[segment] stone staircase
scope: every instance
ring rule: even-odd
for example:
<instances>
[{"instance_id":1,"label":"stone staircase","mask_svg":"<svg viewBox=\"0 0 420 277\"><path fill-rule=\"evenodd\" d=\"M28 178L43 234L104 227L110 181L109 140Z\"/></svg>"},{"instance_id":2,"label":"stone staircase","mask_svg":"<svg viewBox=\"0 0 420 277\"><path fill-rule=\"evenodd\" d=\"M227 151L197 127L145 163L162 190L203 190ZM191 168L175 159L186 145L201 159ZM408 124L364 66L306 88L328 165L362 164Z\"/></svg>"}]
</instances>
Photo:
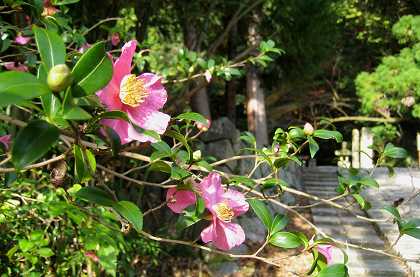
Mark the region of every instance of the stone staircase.
<instances>
[{"instance_id":1,"label":"stone staircase","mask_svg":"<svg viewBox=\"0 0 420 277\"><path fill-rule=\"evenodd\" d=\"M386 248L385 243L378 234L374 225L366 221L357 218L347 212L323 204L311 208L314 223L324 232L339 240L360 245L366 247L381 249ZM380 254L358 249L348 248L346 251L349 257L348 265L349 269L349 273L351 277L395 277L410 276L405 265L396 260ZM308 193L327 199L338 195L335 190L338 184L337 175L337 167L329 166L323 166L321 167L305 168L303 177L305 189ZM340 250L334 249L334 261L339 262L343 262L343 257ZM366 216L362 211L355 206L353 211L358 214ZM341 199L336 202L345 205L349 205L348 200ZM317 202L312 200L311 204Z\"/></svg>"}]
</instances>

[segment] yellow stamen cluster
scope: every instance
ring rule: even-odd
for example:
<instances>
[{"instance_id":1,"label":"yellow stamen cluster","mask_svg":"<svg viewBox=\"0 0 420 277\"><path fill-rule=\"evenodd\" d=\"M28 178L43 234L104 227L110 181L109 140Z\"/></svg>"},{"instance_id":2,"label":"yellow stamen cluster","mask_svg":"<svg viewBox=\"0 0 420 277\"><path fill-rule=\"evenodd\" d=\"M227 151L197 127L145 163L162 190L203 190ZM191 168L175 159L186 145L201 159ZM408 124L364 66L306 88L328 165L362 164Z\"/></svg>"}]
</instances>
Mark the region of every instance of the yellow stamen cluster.
<instances>
[{"instance_id":1,"label":"yellow stamen cluster","mask_svg":"<svg viewBox=\"0 0 420 277\"><path fill-rule=\"evenodd\" d=\"M124 76L121 82L120 87L120 91L119 95L121 102L132 107L136 107L143 103L148 95L148 91L146 89L142 80L136 78L136 75L132 74Z\"/></svg>"},{"instance_id":2,"label":"yellow stamen cluster","mask_svg":"<svg viewBox=\"0 0 420 277\"><path fill-rule=\"evenodd\" d=\"M215 204L213 208L217 215L219 219L224 220L222 221L230 222L234 216L234 213L232 209L227 204L222 202L222 203Z\"/></svg>"}]
</instances>

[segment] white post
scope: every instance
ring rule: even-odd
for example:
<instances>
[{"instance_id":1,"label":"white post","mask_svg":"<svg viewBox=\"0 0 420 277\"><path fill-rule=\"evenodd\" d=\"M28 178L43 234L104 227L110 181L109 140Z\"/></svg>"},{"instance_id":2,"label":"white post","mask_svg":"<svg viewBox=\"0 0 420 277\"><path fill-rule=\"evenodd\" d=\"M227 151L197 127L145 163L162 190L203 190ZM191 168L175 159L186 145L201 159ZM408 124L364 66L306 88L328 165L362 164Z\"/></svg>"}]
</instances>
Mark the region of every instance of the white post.
<instances>
[{"instance_id":1,"label":"white post","mask_svg":"<svg viewBox=\"0 0 420 277\"><path fill-rule=\"evenodd\" d=\"M352 132L352 167L355 168L360 168L360 133L358 129L353 129Z\"/></svg>"},{"instance_id":2,"label":"white post","mask_svg":"<svg viewBox=\"0 0 420 277\"><path fill-rule=\"evenodd\" d=\"M420 168L420 133L417 133L417 146L418 158L418 162Z\"/></svg>"},{"instance_id":3,"label":"white post","mask_svg":"<svg viewBox=\"0 0 420 277\"><path fill-rule=\"evenodd\" d=\"M372 161L373 155L373 151L370 147L373 143L373 136L369 128L365 127L364 126L361 130L360 151L360 168L373 168L373 159Z\"/></svg>"}]
</instances>

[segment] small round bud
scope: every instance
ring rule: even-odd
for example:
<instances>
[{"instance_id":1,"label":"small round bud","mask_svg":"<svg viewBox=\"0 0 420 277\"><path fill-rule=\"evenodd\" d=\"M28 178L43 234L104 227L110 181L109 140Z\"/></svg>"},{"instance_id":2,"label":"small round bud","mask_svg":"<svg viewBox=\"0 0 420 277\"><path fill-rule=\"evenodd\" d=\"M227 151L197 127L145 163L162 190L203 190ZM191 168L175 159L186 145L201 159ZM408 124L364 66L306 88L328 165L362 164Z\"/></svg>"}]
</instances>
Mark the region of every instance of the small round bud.
<instances>
[{"instance_id":1,"label":"small round bud","mask_svg":"<svg viewBox=\"0 0 420 277\"><path fill-rule=\"evenodd\" d=\"M64 64L60 64L55 66L49 71L47 79L47 83L49 87L52 91L57 92L61 91L65 89L72 84L73 80L73 78L70 70L68 66Z\"/></svg>"},{"instance_id":2,"label":"small round bud","mask_svg":"<svg viewBox=\"0 0 420 277\"><path fill-rule=\"evenodd\" d=\"M312 125L310 123L306 123L304 126L304 130L303 128L304 133L306 136L311 135L314 133L314 129Z\"/></svg>"}]
</instances>

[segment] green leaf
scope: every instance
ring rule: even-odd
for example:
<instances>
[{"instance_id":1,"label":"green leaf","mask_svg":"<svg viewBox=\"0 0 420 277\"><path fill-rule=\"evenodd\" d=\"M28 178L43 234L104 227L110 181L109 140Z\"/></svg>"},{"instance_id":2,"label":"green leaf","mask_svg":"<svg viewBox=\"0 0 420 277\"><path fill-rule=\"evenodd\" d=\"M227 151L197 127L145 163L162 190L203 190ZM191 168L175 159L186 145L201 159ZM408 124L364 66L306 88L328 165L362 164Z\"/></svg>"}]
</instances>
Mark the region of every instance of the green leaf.
<instances>
[{"instance_id":1,"label":"green leaf","mask_svg":"<svg viewBox=\"0 0 420 277\"><path fill-rule=\"evenodd\" d=\"M189 120L201 123L207 125L208 123L206 118L202 115L198 113L192 112L185 112L187 113L183 113L177 116L176 119L183 120Z\"/></svg>"},{"instance_id":2,"label":"green leaf","mask_svg":"<svg viewBox=\"0 0 420 277\"><path fill-rule=\"evenodd\" d=\"M289 220L288 220L287 216L278 214L276 214L271 224L270 229L270 233L272 234L276 233L281 230L285 228L288 223Z\"/></svg>"},{"instance_id":3,"label":"green leaf","mask_svg":"<svg viewBox=\"0 0 420 277\"><path fill-rule=\"evenodd\" d=\"M168 157L172 156L172 150L169 145L166 142L162 141L158 141L160 142L153 143L152 146L156 151L152 153L151 158L152 161L156 160L161 158Z\"/></svg>"},{"instance_id":4,"label":"green leaf","mask_svg":"<svg viewBox=\"0 0 420 277\"><path fill-rule=\"evenodd\" d=\"M249 199L248 202L253 210L257 216L262 222L268 231L270 229L273 219L271 214L267 207L266 206L262 201L255 199Z\"/></svg>"},{"instance_id":5,"label":"green leaf","mask_svg":"<svg viewBox=\"0 0 420 277\"><path fill-rule=\"evenodd\" d=\"M365 186L371 187L374 188L379 188L379 184L378 183L374 178L370 177L366 176L368 177L364 177L359 180L359 183Z\"/></svg>"},{"instance_id":6,"label":"green leaf","mask_svg":"<svg viewBox=\"0 0 420 277\"><path fill-rule=\"evenodd\" d=\"M320 271L317 277L347 277L348 275L348 270L345 264L334 264L325 268Z\"/></svg>"},{"instance_id":7,"label":"green leaf","mask_svg":"<svg viewBox=\"0 0 420 277\"><path fill-rule=\"evenodd\" d=\"M191 174L189 171L188 171L175 165L171 167L171 178L177 180L182 180L192 175Z\"/></svg>"},{"instance_id":8,"label":"green leaf","mask_svg":"<svg viewBox=\"0 0 420 277\"><path fill-rule=\"evenodd\" d=\"M409 228L405 229L402 233L408 235L417 239L420 239L420 228Z\"/></svg>"},{"instance_id":9,"label":"green leaf","mask_svg":"<svg viewBox=\"0 0 420 277\"><path fill-rule=\"evenodd\" d=\"M126 113L125 112L114 110L116 111L110 111L104 112L100 114L96 117L97 121L101 120L102 119L120 119L125 121L130 122L130 121Z\"/></svg>"},{"instance_id":10,"label":"green leaf","mask_svg":"<svg viewBox=\"0 0 420 277\"><path fill-rule=\"evenodd\" d=\"M112 206L116 203L111 196L111 195L104 191L96 187L84 187L77 191L76 196L77 197L85 200L91 203L92 203L104 206Z\"/></svg>"},{"instance_id":11,"label":"green leaf","mask_svg":"<svg viewBox=\"0 0 420 277\"><path fill-rule=\"evenodd\" d=\"M133 226L136 231L141 231L143 226L143 215L139 208L134 203L127 201L118 201L120 202L114 204L112 207Z\"/></svg>"},{"instance_id":12,"label":"green leaf","mask_svg":"<svg viewBox=\"0 0 420 277\"><path fill-rule=\"evenodd\" d=\"M39 80L34 76L25 72L9 71L0 73L0 108L8 105L15 104L19 105L20 104L27 100L33 99L33 98L51 93L47 85Z\"/></svg>"},{"instance_id":13,"label":"green leaf","mask_svg":"<svg viewBox=\"0 0 420 277\"><path fill-rule=\"evenodd\" d=\"M309 145L310 152L311 158L314 158L315 154L317 153L319 149L319 145L318 144L312 137L308 137Z\"/></svg>"},{"instance_id":14,"label":"green leaf","mask_svg":"<svg viewBox=\"0 0 420 277\"><path fill-rule=\"evenodd\" d=\"M392 143L388 143L385 147L383 154L385 156L390 158L401 159L406 158L408 154L406 150L403 148L394 146Z\"/></svg>"},{"instance_id":15,"label":"green leaf","mask_svg":"<svg viewBox=\"0 0 420 277\"><path fill-rule=\"evenodd\" d=\"M56 33L52 31L48 30L35 26L31 29L33 30L35 37L36 42L39 53L40 53L41 59L46 68L46 73L54 66L60 64L65 64L65 58L66 52L64 43L61 37Z\"/></svg>"},{"instance_id":16,"label":"green leaf","mask_svg":"<svg viewBox=\"0 0 420 277\"><path fill-rule=\"evenodd\" d=\"M162 172L166 173L171 174L172 170L170 165L167 163L163 161L156 161L152 163L148 169L148 170L158 172Z\"/></svg>"},{"instance_id":17,"label":"green leaf","mask_svg":"<svg viewBox=\"0 0 420 277\"><path fill-rule=\"evenodd\" d=\"M67 120L86 120L91 118L91 115L82 108L78 106L73 106L68 109L65 109L63 114L63 118Z\"/></svg>"},{"instance_id":18,"label":"green leaf","mask_svg":"<svg viewBox=\"0 0 420 277\"><path fill-rule=\"evenodd\" d=\"M105 51L105 42L99 42L94 45L85 52L76 64L72 71L74 81L74 85L72 91L74 97L80 97L93 94L107 85L112 78L113 70L112 63Z\"/></svg>"},{"instance_id":19,"label":"green leaf","mask_svg":"<svg viewBox=\"0 0 420 277\"><path fill-rule=\"evenodd\" d=\"M50 4L57 6L70 4L77 3L81 0L54 0L50 1L53 2Z\"/></svg>"},{"instance_id":20,"label":"green leaf","mask_svg":"<svg viewBox=\"0 0 420 277\"><path fill-rule=\"evenodd\" d=\"M118 134L115 130L109 127L104 125L103 127L107 138L111 147L112 152L113 156L117 156L121 149L121 142L120 138Z\"/></svg>"},{"instance_id":21,"label":"green leaf","mask_svg":"<svg viewBox=\"0 0 420 277\"><path fill-rule=\"evenodd\" d=\"M302 245L302 241L299 237L299 236L293 233L289 232L277 232L270 237L269 242L271 244L278 247L290 249L288 248L296 248Z\"/></svg>"},{"instance_id":22,"label":"green leaf","mask_svg":"<svg viewBox=\"0 0 420 277\"><path fill-rule=\"evenodd\" d=\"M396 207L391 206L387 206L382 209L387 212L393 216L397 221L401 221L401 216L399 212Z\"/></svg>"},{"instance_id":23,"label":"green leaf","mask_svg":"<svg viewBox=\"0 0 420 277\"><path fill-rule=\"evenodd\" d=\"M241 184L241 183L249 187L253 187L255 185L255 181L253 179L243 176L234 176L230 178L230 180L231 182L237 184Z\"/></svg>"},{"instance_id":24,"label":"green leaf","mask_svg":"<svg viewBox=\"0 0 420 277\"><path fill-rule=\"evenodd\" d=\"M25 239L22 239L18 241L19 248L20 248L22 252L27 252L32 249L35 245L34 243L30 241Z\"/></svg>"},{"instance_id":25,"label":"green leaf","mask_svg":"<svg viewBox=\"0 0 420 277\"><path fill-rule=\"evenodd\" d=\"M165 134L179 141L184 146L187 151L189 155L189 158L188 163L191 163L193 160L193 152L190 147L186 138L180 133L172 130L168 130Z\"/></svg>"},{"instance_id":26,"label":"green leaf","mask_svg":"<svg viewBox=\"0 0 420 277\"><path fill-rule=\"evenodd\" d=\"M81 183L86 182L92 179L93 175L96 170L96 162L95 157L92 152L88 149L84 149L78 145L74 145L73 150L73 152L75 160L75 167L74 165L75 175L76 179Z\"/></svg>"},{"instance_id":27,"label":"green leaf","mask_svg":"<svg viewBox=\"0 0 420 277\"><path fill-rule=\"evenodd\" d=\"M13 142L12 155L12 159L13 163L16 168L21 169L26 166L34 162L45 155L48 151L52 148L59 137L59 130L54 126L42 120L32 120L27 126L20 130Z\"/></svg>"},{"instance_id":28,"label":"green leaf","mask_svg":"<svg viewBox=\"0 0 420 277\"><path fill-rule=\"evenodd\" d=\"M319 130L315 130L313 134L313 136L318 138L325 139L335 139L338 143L342 142L343 138L342 134L340 132L336 131L326 130L321 129Z\"/></svg>"},{"instance_id":29,"label":"green leaf","mask_svg":"<svg viewBox=\"0 0 420 277\"><path fill-rule=\"evenodd\" d=\"M354 194L351 195L356 199L356 200L360 206L362 208L360 209L366 210L370 209L371 206L369 202L367 201L359 194L354 193Z\"/></svg>"},{"instance_id":30,"label":"green leaf","mask_svg":"<svg viewBox=\"0 0 420 277\"><path fill-rule=\"evenodd\" d=\"M49 248L39 248L41 249L37 249L39 250L37 251L40 256L46 258L50 257L54 255L54 252Z\"/></svg>"}]
</instances>

